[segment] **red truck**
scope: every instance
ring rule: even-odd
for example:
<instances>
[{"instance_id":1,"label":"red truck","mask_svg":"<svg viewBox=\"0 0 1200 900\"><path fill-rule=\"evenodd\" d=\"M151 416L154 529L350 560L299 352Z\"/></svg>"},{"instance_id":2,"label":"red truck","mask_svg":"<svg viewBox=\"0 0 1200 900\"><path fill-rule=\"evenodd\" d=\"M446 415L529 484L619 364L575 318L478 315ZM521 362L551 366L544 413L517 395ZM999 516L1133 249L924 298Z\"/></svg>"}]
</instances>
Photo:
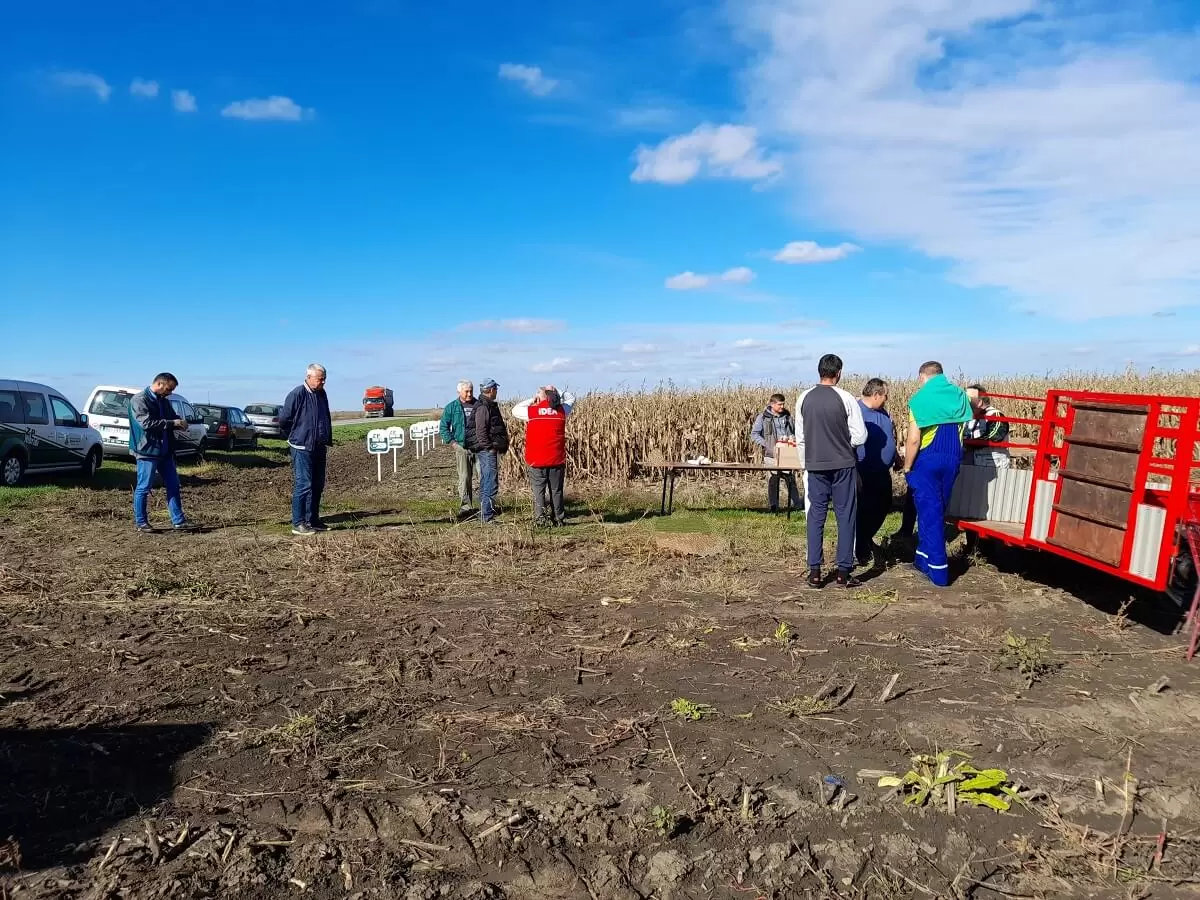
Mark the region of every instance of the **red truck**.
<instances>
[{"instance_id":1,"label":"red truck","mask_svg":"<svg viewBox=\"0 0 1200 900\"><path fill-rule=\"evenodd\" d=\"M371 386L365 390L363 400L363 408L365 417L392 417L394 413L394 399L392 390L382 386Z\"/></svg>"}]
</instances>

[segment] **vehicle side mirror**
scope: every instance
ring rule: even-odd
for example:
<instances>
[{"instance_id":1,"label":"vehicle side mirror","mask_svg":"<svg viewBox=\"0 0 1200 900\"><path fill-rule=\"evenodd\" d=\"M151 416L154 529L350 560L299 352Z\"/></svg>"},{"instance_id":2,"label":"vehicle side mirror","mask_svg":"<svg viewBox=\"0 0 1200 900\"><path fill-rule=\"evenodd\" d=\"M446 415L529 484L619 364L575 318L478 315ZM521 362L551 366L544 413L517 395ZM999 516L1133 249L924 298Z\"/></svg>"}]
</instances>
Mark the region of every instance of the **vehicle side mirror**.
<instances>
[{"instance_id":1,"label":"vehicle side mirror","mask_svg":"<svg viewBox=\"0 0 1200 900\"><path fill-rule=\"evenodd\" d=\"M187 419L188 424L203 424L203 418L199 416L192 416Z\"/></svg>"},{"instance_id":2,"label":"vehicle side mirror","mask_svg":"<svg viewBox=\"0 0 1200 900\"><path fill-rule=\"evenodd\" d=\"M88 415L84 414L80 414L79 419L80 427L87 427L89 420Z\"/></svg>"}]
</instances>

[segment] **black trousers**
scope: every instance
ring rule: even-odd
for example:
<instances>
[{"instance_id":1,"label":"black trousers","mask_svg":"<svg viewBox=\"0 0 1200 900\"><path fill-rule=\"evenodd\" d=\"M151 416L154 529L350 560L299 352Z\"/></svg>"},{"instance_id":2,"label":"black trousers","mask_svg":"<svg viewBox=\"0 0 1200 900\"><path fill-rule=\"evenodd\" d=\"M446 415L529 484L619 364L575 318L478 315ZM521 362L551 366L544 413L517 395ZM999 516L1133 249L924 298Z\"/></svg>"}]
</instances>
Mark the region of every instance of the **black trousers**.
<instances>
[{"instance_id":1,"label":"black trousers","mask_svg":"<svg viewBox=\"0 0 1200 900\"><path fill-rule=\"evenodd\" d=\"M887 470L877 471L867 471L859 470L858 509L856 540L856 557L860 563L870 562L874 539L892 506L892 482L890 474Z\"/></svg>"}]
</instances>

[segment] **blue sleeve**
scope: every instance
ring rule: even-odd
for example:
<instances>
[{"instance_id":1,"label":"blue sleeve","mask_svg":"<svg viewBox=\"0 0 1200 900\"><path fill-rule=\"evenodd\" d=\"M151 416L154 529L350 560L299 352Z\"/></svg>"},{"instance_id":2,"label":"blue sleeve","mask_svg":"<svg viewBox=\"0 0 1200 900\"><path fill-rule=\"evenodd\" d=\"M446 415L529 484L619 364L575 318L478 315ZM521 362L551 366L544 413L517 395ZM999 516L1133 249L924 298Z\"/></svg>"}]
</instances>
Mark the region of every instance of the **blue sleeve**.
<instances>
[{"instance_id":1,"label":"blue sleeve","mask_svg":"<svg viewBox=\"0 0 1200 900\"><path fill-rule=\"evenodd\" d=\"M764 449L767 449L763 434L764 420L764 414L760 413L757 417L752 427L751 438L753 442Z\"/></svg>"},{"instance_id":2,"label":"blue sleeve","mask_svg":"<svg viewBox=\"0 0 1200 900\"><path fill-rule=\"evenodd\" d=\"M279 428L284 437L288 437L294 424L296 400L296 390L294 389L287 396L279 416Z\"/></svg>"}]
</instances>

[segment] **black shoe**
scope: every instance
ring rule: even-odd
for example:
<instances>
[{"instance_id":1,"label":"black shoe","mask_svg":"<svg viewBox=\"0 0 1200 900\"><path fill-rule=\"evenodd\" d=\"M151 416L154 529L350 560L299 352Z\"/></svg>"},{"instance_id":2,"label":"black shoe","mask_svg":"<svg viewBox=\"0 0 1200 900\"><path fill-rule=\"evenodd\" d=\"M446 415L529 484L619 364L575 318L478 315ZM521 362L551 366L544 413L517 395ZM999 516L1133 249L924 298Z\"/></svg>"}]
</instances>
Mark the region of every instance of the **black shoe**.
<instances>
[{"instance_id":1,"label":"black shoe","mask_svg":"<svg viewBox=\"0 0 1200 900\"><path fill-rule=\"evenodd\" d=\"M816 588L820 588L824 586L824 580L821 572L819 568L811 568L807 579L807 584L811 587Z\"/></svg>"},{"instance_id":2,"label":"black shoe","mask_svg":"<svg viewBox=\"0 0 1200 900\"><path fill-rule=\"evenodd\" d=\"M777 514L779 511L779 507L776 505L772 506L769 506L769 513L773 514Z\"/></svg>"},{"instance_id":3,"label":"black shoe","mask_svg":"<svg viewBox=\"0 0 1200 900\"><path fill-rule=\"evenodd\" d=\"M839 587L848 588L861 587L861 581L852 575L851 571L847 569L838 569L836 576L836 582Z\"/></svg>"},{"instance_id":4,"label":"black shoe","mask_svg":"<svg viewBox=\"0 0 1200 900\"><path fill-rule=\"evenodd\" d=\"M317 522L311 523L309 527L315 532L321 533L329 531L329 526L322 521L318 520Z\"/></svg>"},{"instance_id":5,"label":"black shoe","mask_svg":"<svg viewBox=\"0 0 1200 900\"><path fill-rule=\"evenodd\" d=\"M291 533L298 536L312 536L317 533L311 527L306 524L301 524L292 526Z\"/></svg>"},{"instance_id":6,"label":"black shoe","mask_svg":"<svg viewBox=\"0 0 1200 900\"><path fill-rule=\"evenodd\" d=\"M137 532L144 534L155 534L157 530L148 524L143 524L141 525L134 525Z\"/></svg>"},{"instance_id":7,"label":"black shoe","mask_svg":"<svg viewBox=\"0 0 1200 900\"><path fill-rule=\"evenodd\" d=\"M200 530L199 526L194 523L189 521L186 521L182 523L173 525L173 530L180 532L195 532Z\"/></svg>"}]
</instances>

